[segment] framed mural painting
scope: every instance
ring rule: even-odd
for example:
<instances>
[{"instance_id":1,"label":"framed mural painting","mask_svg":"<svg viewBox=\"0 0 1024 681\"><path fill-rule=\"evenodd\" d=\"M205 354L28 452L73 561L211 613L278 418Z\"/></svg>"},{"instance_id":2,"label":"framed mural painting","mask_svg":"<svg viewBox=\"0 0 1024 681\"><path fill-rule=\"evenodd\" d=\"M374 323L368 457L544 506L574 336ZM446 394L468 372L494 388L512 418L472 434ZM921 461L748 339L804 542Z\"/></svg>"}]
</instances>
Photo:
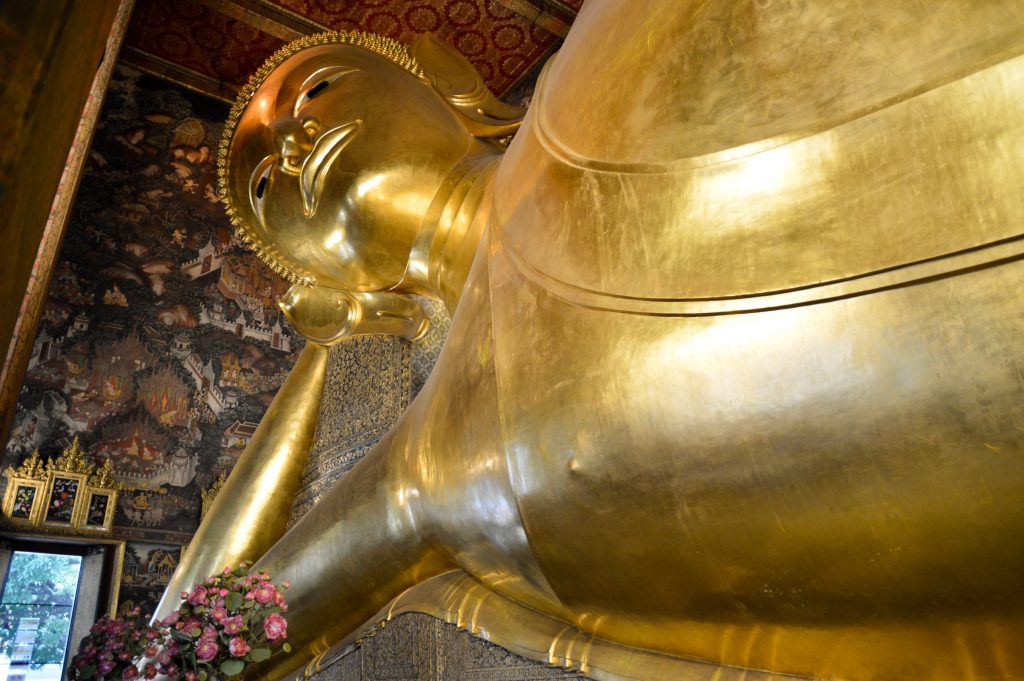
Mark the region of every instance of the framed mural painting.
<instances>
[{"instance_id":1,"label":"framed mural painting","mask_svg":"<svg viewBox=\"0 0 1024 681\"><path fill-rule=\"evenodd\" d=\"M48 473L37 451L19 466L6 469L4 473L8 480L2 506L4 516L15 523L22 524L38 524L43 509Z\"/></svg>"},{"instance_id":2,"label":"framed mural painting","mask_svg":"<svg viewBox=\"0 0 1024 681\"><path fill-rule=\"evenodd\" d=\"M85 530L91 533L109 533L113 528L113 521L120 485L113 477L113 471L109 459L100 467L86 461L77 436L58 458L43 463L37 450L18 467L10 467L3 473L9 479L3 502L3 511L6 518L14 523L78 533Z\"/></svg>"},{"instance_id":3,"label":"framed mural painting","mask_svg":"<svg viewBox=\"0 0 1024 681\"><path fill-rule=\"evenodd\" d=\"M84 490L87 480L87 476L83 474L59 472L51 472L47 484L47 492L46 502L43 512L42 524L50 526L72 527L79 518L83 503Z\"/></svg>"},{"instance_id":4,"label":"framed mural painting","mask_svg":"<svg viewBox=\"0 0 1024 681\"><path fill-rule=\"evenodd\" d=\"M87 493L87 498L83 507L84 511L79 527L85 530L104 532L111 531L116 503L117 491L113 489L100 489L89 487Z\"/></svg>"},{"instance_id":5,"label":"framed mural painting","mask_svg":"<svg viewBox=\"0 0 1024 681\"><path fill-rule=\"evenodd\" d=\"M11 520L19 523L36 524L42 509L44 493L44 483L38 480L20 479L10 479L7 487L3 504L3 513Z\"/></svg>"}]
</instances>

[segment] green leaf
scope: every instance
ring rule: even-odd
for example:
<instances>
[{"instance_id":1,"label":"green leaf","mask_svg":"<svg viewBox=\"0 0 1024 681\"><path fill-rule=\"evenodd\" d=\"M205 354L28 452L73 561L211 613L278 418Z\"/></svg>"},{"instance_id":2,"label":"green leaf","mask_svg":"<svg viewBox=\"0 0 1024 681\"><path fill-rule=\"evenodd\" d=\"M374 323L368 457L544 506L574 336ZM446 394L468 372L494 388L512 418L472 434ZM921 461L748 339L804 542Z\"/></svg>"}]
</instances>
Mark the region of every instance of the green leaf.
<instances>
[{"instance_id":1,"label":"green leaf","mask_svg":"<svg viewBox=\"0 0 1024 681\"><path fill-rule=\"evenodd\" d=\"M189 635L194 638L198 637L202 634L202 630L199 628L192 628L194 629L190 630Z\"/></svg>"},{"instance_id":2,"label":"green leaf","mask_svg":"<svg viewBox=\"0 0 1024 681\"><path fill-rule=\"evenodd\" d=\"M91 665L87 665L80 670L79 674L82 679L88 679L92 678L96 671L96 667Z\"/></svg>"},{"instance_id":3,"label":"green leaf","mask_svg":"<svg viewBox=\"0 0 1024 681\"><path fill-rule=\"evenodd\" d=\"M243 605L243 596L236 592L230 592L225 598L225 607L229 610L237 610Z\"/></svg>"},{"instance_id":4,"label":"green leaf","mask_svg":"<svg viewBox=\"0 0 1024 681\"><path fill-rule=\"evenodd\" d=\"M241 660L233 659L229 659L220 664L220 672L229 677L239 675L244 669L244 664Z\"/></svg>"},{"instance_id":5,"label":"green leaf","mask_svg":"<svg viewBox=\"0 0 1024 681\"><path fill-rule=\"evenodd\" d=\"M246 600L243 606L241 607L246 608L251 608L255 605L255 601L251 600Z\"/></svg>"},{"instance_id":6,"label":"green leaf","mask_svg":"<svg viewBox=\"0 0 1024 681\"><path fill-rule=\"evenodd\" d=\"M285 642L282 647L283 651L287 653L291 652L292 648L291 644L287 642Z\"/></svg>"},{"instance_id":7,"label":"green leaf","mask_svg":"<svg viewBox=\"0 0 1024 681\"><path fill-rule=\"evenodd\" d=\"M271 658L271 651L267 648L255 648L250 651L248 658L255 662L261 662Z\"/></svg>"},{"instance_id":8,"label":"green leaf","mask_svg":"<svg viewBox=\"0 0 1024 681\"><path fill-rule=\"evenodd\" d=\"M205 681L208 677L208 675L206 671L200 670L198 674L198 677L199 681Z\"/></svg>"},{"instance_id":9,"label":"green leaf","mask_svg":"<svg viewBox=\"0 0 1024 681\"><path fill-rule=\"evenodd\" d=\"M271 614L279 614L282 612L281 608L277 606L274 606L266 609L265 616L269 616Z\"/></svg>"}]
</instances>

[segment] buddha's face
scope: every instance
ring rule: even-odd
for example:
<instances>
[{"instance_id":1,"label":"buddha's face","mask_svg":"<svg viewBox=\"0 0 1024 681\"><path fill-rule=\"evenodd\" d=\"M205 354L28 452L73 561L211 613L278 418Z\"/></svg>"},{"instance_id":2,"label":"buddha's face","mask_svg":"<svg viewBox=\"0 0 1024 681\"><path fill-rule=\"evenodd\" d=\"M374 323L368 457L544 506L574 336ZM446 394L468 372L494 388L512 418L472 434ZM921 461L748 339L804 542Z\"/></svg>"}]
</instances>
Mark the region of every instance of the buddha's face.
<instances>
[{"instance_id":1,"label":"buddha's face","mask_svg":"<svg viewBox=\"0 0 1024 681\"><path fill-rule=\"evenodd\" d=\"M473 139L441 97L429 85L385 57L357 46L339 44L307 48L282 63L257 89L239 121L229 151L228 193L238 215L258 237L273 249L275 257L289 268L312 275L320 285L356 291L383 290L401 281L418 228L443 177L466 152Z\"/></svg>"}]
</instances>

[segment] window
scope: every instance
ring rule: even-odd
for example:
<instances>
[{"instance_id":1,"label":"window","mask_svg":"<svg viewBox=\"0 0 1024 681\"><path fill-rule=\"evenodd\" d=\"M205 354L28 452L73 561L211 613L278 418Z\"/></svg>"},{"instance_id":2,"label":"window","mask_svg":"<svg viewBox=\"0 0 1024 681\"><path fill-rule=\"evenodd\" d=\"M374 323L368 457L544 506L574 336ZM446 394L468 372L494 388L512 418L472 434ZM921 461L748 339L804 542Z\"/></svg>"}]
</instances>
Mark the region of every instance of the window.
<instances>
[{"instance_id":1,"label":"window","mask_svg":"<svg viewBox=\"0 0 1024 681\"><path fill-rule=\"evenodd\" d=\"M68 648L69 638L79 586L83 556L16 550L12 555L0 600L0 652L9 659L9 669L0 668L0 677L6 671L7 680L14 681L20 677L26 681L60 681Z\"/></svg>"}]
</instances>

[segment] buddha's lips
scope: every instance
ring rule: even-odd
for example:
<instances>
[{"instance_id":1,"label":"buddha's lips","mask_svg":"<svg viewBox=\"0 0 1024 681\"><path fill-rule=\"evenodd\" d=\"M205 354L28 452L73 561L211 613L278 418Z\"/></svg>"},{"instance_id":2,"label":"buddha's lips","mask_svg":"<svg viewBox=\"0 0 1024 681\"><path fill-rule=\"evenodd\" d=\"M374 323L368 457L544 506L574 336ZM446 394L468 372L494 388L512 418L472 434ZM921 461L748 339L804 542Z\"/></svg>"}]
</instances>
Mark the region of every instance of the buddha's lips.
<instances>
[{"instance_id":1,"label":"buddha's lips","mask_svg":"<svg viewBox=\"0 0 1024 681\"><path fill-rule=\"evenodd\" d=\"M300 173L300 190L302 195L305 217L312 217L316 212L320 197L331 166L362 125L362 121L358 119L352 122L330 129L321 135L304 161Z\"/></svg>"}]
</instances>

